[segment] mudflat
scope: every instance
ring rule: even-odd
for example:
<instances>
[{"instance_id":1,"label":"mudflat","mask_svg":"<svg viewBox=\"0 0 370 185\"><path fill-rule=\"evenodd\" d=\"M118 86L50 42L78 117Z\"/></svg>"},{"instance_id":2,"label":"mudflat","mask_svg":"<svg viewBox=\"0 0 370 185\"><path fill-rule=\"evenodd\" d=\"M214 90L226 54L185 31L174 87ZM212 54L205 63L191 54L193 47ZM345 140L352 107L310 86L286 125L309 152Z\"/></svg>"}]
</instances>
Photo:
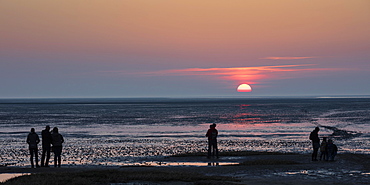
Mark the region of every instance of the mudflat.
<instances>
[{"instance_id":1,"label":"mudflat","mask_svg":"<svg viewBox=\"0 0 370 185\"><path fill-rule=\"evenodd\" d=\"M5 182L2 184L50 184L51 181L55 184L132 184L138 185L143 184L252 184L325 184L369 184L370 180L370 155L358 154L338 154L335 161L310 161L310 154L272 154L268 153L250 154L245 154L239 153L239 155L223 155L218 159L207 159L206 157L198 155L188 155L168 157L155 162L151 161L144 162L140 165L120 166L63 166L60 168L38 168L34 169L19 167L0 167L0 173L31 173L32 175L21 176Z\"/></svg>"}]
</instances>

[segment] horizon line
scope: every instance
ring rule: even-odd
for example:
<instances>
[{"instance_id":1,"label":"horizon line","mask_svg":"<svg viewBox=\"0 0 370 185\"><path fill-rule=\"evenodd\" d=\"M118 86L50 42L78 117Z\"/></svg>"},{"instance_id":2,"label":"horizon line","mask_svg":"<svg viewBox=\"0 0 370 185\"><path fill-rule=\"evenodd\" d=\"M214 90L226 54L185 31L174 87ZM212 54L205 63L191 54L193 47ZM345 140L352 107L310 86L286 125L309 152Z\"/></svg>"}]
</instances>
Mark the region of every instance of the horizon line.
<instances>
[{"instance_id":1,"label":"horizon line","mask_svg":"<svg viewBox=\"0 0 370 185\"><path fill-rule=\"evenodd\" d=\"M358 98L359 97L369 97L370 99L370 95L353 95L347 94L349 95L264 95L254 96L256 95L250 96L240 96L242 95L234 96L227 95L223 96L222 95L218 96L124 96L121 97L117 96L96 96L86 97L82 96L66 97L16 97L0 97L0 100L21 99L179 99L202 98L206 99L221 98L247 98L245 99L252 98L274 98L272 97L281 98L281 97L288 98L302 98L306 97L315 98L337 98L344 97L342 98L354 97Z\"/></svg>"}]
</instances>

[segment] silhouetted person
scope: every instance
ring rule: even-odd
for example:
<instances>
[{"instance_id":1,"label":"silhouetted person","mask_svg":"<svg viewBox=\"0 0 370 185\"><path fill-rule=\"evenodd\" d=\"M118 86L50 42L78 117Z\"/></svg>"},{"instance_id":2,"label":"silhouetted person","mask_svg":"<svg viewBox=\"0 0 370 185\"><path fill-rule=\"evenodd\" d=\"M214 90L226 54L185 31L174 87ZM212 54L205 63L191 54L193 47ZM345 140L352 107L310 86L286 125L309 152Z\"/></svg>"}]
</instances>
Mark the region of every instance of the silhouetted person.
<instances>
[{"instance_id":1,"label":"silhouetted person","mask_svg":"<svg viewBox=\"0 0 370 185\"><path fill-rule=\"evenodd\" d=\"M35 156L35 161L37 169L39 167L38 162L38 148L37 144L40 142L39 137L35 131L35 129L33 128L31 128L31 132L29 133L27 137L27 141L26 141L29 145L30 156L31 166L33 169L34 167L33 157Z\"/></svg>"},{"instance_id":2,"label":"silhouetted person","mask_svg":"<svg viewBox=\"0 0 370 185\"><path fill-rule=\"evenodd\" d=\"M60 167L61 165L61 158L62 148L62 144L64 141L63 135L59 134L58 129L57 127L54 127L51 135L51 141L53 149L54 155L54 167Z\"/></svg>"},{"instance_id":3,"label":"silhouetted person","mask_svg":"<svg viewBox=\"0 0 370 185\"><path fill-rule=\"evenodd\" d=\"M49 163L51 147L51 138L50 127L51 126L47 125L44 131L43 129L41 134L42 136L42 154L41 163L41 167L49 167ZM46 159L45 157L46 154Z\"/></svg>"},{"instance_id":4,"label":"silhouetted person","mask_svg":"<svg viewBox=\"0 0 370 185\"><path fill-rule=\"evenodd\" d=\"M334 161L334 159L337 153L338 148L337 147L333 142L333 140L329 139L327 144L328 158L329 161Z\"/></svg>"},{"instance_id":5,"label":"silhouetted person","mask_svg":"<svg viewBox=\"0 0 370 185\"><path fill-rule=\"evenodd\" d=\"M317 158L318 150L320 147L320 140L318 136L318 133L320 129L318 128L320 127L316 127L315 130L312 131L310 135L309 139L312 140L313 151L312 156L312 161L317 161Z\"/></svg>"},{"instance_id":6,"label":"silhouetted person","mask_svg":"<svg viewBox=\"0 0 370 185\"><path fill-rule=\"evenodd\" d=\"M328 138L324 137L323 136L323 141L321 142L320 149L320 160L322 160L322 159L326 161L328 160L327 147L327 143L326 139Z\"/></svg>"},{"instance_id":7,"label":"silhouetted person","mask_svg":"<svg viewBox=\"0 0 370 185\"><path fill-rule=\"evenodd\" d=\"M208 166L219 166L219 162L210 162L209 161Z\"/></svg>"},{"instance_id":8,"label":"silhouetted person","mask_svg":"<svg viewBox=\"0 0 370 185\"><path fill-rule=\"evenodd\" d=\"M216 128L216 124L212 124L211 126L210 124L210 130L209 128L206 134L206 137L208 137L208 157L209 159L212 155L214 158L215 154L217 158L219 157L218 155L217 140L218 132Z\"/></svg>"}]
</instances>

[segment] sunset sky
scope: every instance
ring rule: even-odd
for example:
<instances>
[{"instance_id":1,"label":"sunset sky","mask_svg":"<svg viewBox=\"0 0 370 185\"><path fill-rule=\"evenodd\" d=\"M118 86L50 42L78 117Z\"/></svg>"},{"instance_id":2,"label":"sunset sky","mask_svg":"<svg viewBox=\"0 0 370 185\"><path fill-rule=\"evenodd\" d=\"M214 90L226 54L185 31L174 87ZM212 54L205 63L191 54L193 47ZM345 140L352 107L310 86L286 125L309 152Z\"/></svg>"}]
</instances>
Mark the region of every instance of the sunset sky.
<instances>
[{"instance_id":1,"label":"sunset sky","mask_svg":"<svg viewBox=\"0 0 370 185\"><path fill-rule=\"evenodd\" d=\"M54 0L2 0L0 4L0 98L77 97L224 97L289 96L370 95L370 0L186 0ZM235 90L240 83L249 83L254 91L241 93Z\"/></svg>"}]
</instances>

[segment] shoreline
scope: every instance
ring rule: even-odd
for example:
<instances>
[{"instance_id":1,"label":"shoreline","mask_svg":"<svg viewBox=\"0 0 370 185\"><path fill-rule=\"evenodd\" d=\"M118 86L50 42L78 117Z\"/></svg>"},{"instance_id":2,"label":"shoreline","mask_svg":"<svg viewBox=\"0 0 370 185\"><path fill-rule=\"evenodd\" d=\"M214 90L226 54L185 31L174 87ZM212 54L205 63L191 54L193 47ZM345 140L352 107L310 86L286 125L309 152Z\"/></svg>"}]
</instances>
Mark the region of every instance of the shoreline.
<instances>
[{"instance_id":1,"label":"shoreline","mask_svg":"<svg viewBox=\"0 0 370 185\"><path fill-rule=\"evenodd\" d=\"M193 184L204 178L225 178L228 184L268 184L272 182L275 184L311 184L316 183L335 184L339 183L344 184L368 184L370 181L370 155L366 154L338 154L335 162L319 161L310 161L310 154L276 154L259 152L258 154L252 154L238 153L241 155L224 155L217 159L208 159L204 156L192 155L174 156L163 159L162 163L173 163L192 162L209 163L212 165L200 166L183 165L131 166L112 166L108 167L104 166L63 166L60 168L39 168L35 169L18 167L0 167L0 173L32 173L33 175L15 178L14 182L24 179L36 178L37 175L45 174L55 176L68 174L72 174L76 175L80 174L99 173L117 173L126 174L130 172L145 175L153 175L153 179L148 181L143 178L129 178L119 183L138 182L136 183L145 182L148 184L166 184L166 180L155 179L166 173L186 174L190 177L196 176L198 180L194 179L189 181L184 177L179 177L175 183ZM223 162L234 162L239 164L219 165ZM151 173L158 173L156 176ZM13 184L9 182L3 184Z\"/></svg>"}]
</instances>

